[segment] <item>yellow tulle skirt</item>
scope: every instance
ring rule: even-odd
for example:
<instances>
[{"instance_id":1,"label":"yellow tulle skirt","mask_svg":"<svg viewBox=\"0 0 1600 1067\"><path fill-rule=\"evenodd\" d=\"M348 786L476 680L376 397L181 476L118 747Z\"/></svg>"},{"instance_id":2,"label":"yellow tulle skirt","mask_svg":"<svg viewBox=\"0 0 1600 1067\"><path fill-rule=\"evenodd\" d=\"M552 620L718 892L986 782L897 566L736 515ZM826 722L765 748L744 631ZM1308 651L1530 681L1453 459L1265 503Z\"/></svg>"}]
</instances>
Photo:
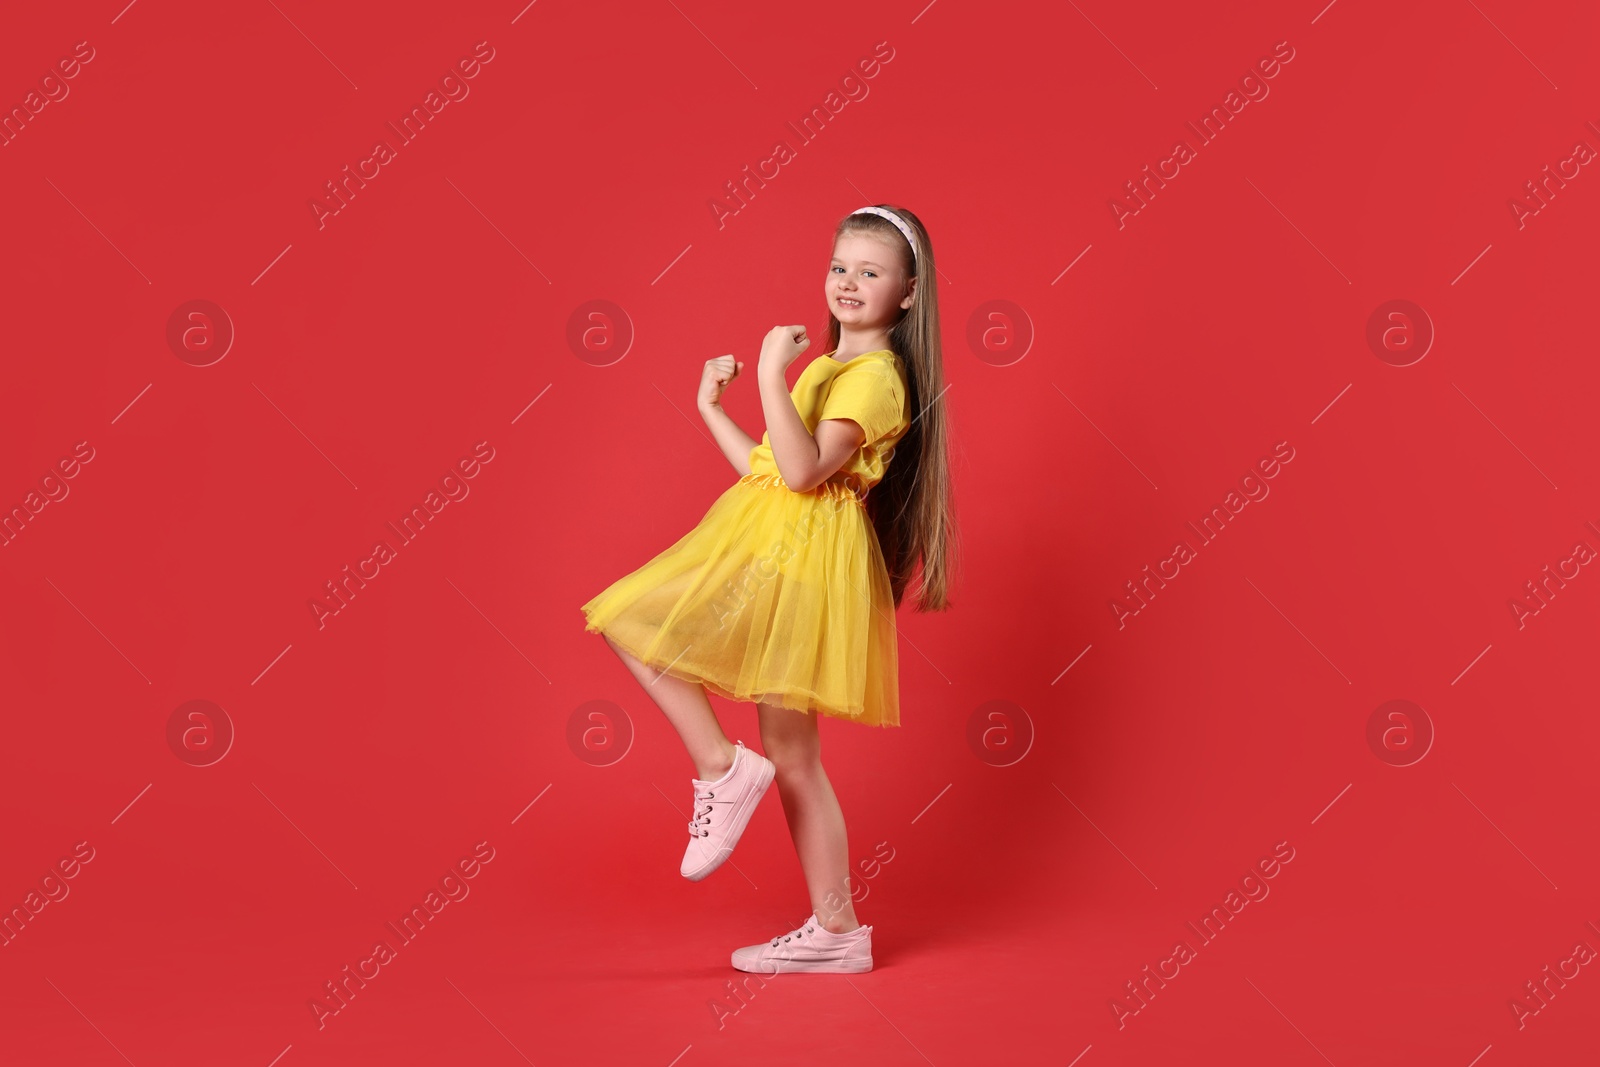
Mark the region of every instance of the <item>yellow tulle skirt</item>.
<instances>
[{"instance_id":1,"label":"yellow tulle skirt","mask_svg":"<svg viewBox=\"0 0 1600 1067\"><path fill-rule=\"evenodd\" d=\"M771 473L742 476L715 500L699 523L674 544L582 605L588 632L603 633L642 662L659 671L700 684L729 700L769 703L877 726L899 726L895 608L883 556L864 504L845 486L828 482L809 492L796 492Z\"/></svg>"}]
</instances>

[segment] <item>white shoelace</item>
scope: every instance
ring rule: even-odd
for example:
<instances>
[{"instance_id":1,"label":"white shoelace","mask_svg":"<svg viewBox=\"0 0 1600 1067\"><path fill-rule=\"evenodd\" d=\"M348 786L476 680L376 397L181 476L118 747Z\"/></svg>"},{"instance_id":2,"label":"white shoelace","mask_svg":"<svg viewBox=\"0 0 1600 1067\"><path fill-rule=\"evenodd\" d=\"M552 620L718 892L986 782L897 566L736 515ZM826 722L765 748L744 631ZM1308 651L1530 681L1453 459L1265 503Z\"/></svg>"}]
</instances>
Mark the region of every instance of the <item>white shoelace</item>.
<instances>
[{"instance_id":1,"label":"white shoelace","mask_svg":"<svg viewBox=\"0 0 1600 1067\"><path fill-rule=\"evenodd\" d=\"M709 817L713 809L712 805L706 804L703 810L699 807L699 801L707 801L713 798L714 792L709 790L702 792L696 789L695 796L696 805L693 819L688 824L688 831L691 836L701 837L708 836L710 830L700 830L701 825L709 825Z\"/></svg>"},{"instance_id":2,"label":"white shoelace","mask_svg":"<svg viewBox=\"0 0 1600 1067\"><path fill-rule=\"evenodd\" d=\"M771 945L775 947L779 946L781 942L788 942L791 938L798 939L803 938L804 934L809 932L814 934L815 928L809 925L803 925L788 934L772 938Z\"/></svg>"},{"instance_id":3,"label":"white shoelace","mask_svg":"<svg viewBox=\"0 0 1600 1067\"><path fill-rule=\"evenodd\" d=\"M695 799L694 818L687 824L689 835L697 837L709 836L709 830L701 831L699 827L710 823L709 817L714 807L708 803L702 810L699 806L699 802L712 799L715 792L711 789L702 791L697 788L695 792ZM738 762L736 753L734 762Z\"/></svg>"}]
</instances>

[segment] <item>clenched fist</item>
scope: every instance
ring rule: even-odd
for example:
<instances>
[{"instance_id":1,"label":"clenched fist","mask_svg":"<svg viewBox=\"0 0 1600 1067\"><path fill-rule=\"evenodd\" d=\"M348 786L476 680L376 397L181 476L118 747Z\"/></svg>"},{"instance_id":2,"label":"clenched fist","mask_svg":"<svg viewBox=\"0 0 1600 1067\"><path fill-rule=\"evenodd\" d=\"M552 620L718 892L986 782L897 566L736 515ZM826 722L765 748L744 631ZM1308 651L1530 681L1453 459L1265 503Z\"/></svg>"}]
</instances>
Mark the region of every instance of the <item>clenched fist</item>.
<instances>
[{"instance_id":1,"label":"clenched fist","mask_svg":"<svg viewBox=\"0 0 1600 1067\"><path fill-rule=\"evenodd\" d=\"M764 376L770 367L773 374L783 374L787 369L809 346L811 342L803 325L780 325L772 328L764 338L759 359L759 369Z\"/></svg>"},{"instance_id":2,"label":"clenched fist","mask_svg":"<svg viewBox=\"0 0 1600 1067\"><path fill-rule=\"evenodd\" d=\"M698 395L698 404L701 409L714 406L720 406L720 398L727 385L737 378L743 367L743 362L737 361L731 354L712 358L705 363Z\"/></svg>"}]
</instances>

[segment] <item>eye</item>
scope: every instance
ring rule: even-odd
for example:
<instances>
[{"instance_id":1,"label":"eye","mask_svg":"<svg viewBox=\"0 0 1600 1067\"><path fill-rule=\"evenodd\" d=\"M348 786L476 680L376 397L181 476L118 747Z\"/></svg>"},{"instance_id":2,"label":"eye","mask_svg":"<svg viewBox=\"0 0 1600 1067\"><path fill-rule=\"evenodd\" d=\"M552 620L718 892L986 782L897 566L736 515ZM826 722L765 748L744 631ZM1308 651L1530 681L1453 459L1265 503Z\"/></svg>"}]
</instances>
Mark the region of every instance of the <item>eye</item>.
<instances>
[{"instance_id":1,"label":"eye","mask_svg":"<svg viewBox=\"0 0 1600 1067\"><path fill-rule=\"evenodd\" d=\"M863 273L868 276L877 277L876 273L870 270L865 270Z\"/></svg>"}]
</instances>

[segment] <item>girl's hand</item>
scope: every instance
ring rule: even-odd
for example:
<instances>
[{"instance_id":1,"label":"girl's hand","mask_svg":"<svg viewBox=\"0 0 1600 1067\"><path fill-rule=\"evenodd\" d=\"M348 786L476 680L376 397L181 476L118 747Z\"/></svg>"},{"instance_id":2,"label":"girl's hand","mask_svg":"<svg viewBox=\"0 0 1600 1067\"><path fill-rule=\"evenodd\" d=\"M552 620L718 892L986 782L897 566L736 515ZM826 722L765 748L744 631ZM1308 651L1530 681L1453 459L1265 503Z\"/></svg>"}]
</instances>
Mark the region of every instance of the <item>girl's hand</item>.
<instances>
[{"instance_id":1,"label":"girl's hand","mask_svg":"<svg viewBox=\"0 0 1600 1067\"><path fill-rule=\"evenodd\" d=\"M795 359L808 348L811 342L806 335L805 327L800 325L775 326L764 338L759 360L759 371L782 374Z\"/></svg>"},{"instance_id":2,"label":"girl's hand","mask_svg":"<svg viewBox=\"0 0 1600 1067\"><path fill-rule=\"evenodd\" d=\"M736 378L742 369L743 363L737 360L731 355L724 355L709 360L705 363L698 395L698 406L702 409L714 406L719 406L720 398L726 386Z\"/></svg>"}]
</instances>

